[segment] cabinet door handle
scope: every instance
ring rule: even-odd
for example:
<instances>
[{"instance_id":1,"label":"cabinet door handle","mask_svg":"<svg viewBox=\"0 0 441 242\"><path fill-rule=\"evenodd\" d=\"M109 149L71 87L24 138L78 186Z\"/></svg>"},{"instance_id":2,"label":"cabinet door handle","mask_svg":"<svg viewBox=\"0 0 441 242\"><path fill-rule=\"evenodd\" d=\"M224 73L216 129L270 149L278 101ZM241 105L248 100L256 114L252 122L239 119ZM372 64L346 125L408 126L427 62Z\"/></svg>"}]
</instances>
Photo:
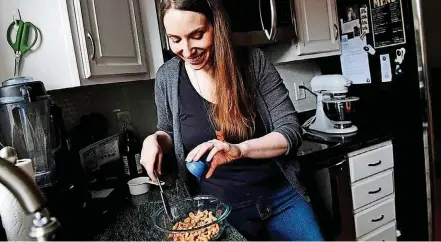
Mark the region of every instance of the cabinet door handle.
<instances>
[{"instance_id":1,"label":"cabinet door handle","mask_svg":"<svg viewBox=\"0 0 441 242\"><path fill-rule=\"evenodd\" d=\"M382 215L378 218L373 219L370 221L374 222L378 222L384 219L384 215Z\"/></svg>"},{"instance_id":2,"label":"cabinet door handle","mask_svg":"<svg viewBox=\"0 0 441 242\"><path fill-rule=\"evenodd\" d=\"M377 190L373 191L369 191L368 194L374 194L378 193L382 190L380 186Z\"/></svg>"},{"instance_id":3,"label":"cabinet door handle","mask_svg":"<svg viewBox=\"0 0 441 242\"><path fill-rule=\"evenodd\" d=\"M337 41L339 36L339 32L337 24L334 24L335 34L335 40Z\"/></svg>"},{"instance_id":4,"label":"cabinet door handle","mask_svg":"<svg viewBox=\"0 0 441 242\"><path fill-rule=\"evenodd\" d=\"M368 166L377 166L381 164L382 162L380 159L378 162L374 163L368 164Z\"/></svg>"},{"instance_id":5,"label":"cabinet door handle","mask_svg":"<svg viewBox=\"0 0 441 242\"><path fill-rule=\"evenodd\" d=\"M89 40L90 40L91 46L92 49L90 55L89 53L89 58L90 60L94 60L95 56L95 44L92 36L90 32L86 32L88 33L86 35Z\"/></svg>"}]
</instances>

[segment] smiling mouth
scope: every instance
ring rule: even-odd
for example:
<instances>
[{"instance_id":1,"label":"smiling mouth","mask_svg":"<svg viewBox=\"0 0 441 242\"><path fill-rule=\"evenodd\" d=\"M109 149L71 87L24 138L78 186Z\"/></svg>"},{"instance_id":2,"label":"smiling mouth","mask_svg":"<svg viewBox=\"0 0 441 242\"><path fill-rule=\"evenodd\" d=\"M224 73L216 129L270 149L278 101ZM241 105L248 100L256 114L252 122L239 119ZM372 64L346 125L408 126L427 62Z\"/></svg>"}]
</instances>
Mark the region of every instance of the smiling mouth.
<instances>
[{"instance_id":1,"label":"smiling mouth","mask_svg":"<svg viewBox=\"0 0 441 242\"><path fill-rule=\"evenodd\" d=\"M188 60L190 63L191 64L198 64L203 58L205 53L206 52L202 53L198 56L193 58L189 58Z\"/></svg>"}]
</instances>

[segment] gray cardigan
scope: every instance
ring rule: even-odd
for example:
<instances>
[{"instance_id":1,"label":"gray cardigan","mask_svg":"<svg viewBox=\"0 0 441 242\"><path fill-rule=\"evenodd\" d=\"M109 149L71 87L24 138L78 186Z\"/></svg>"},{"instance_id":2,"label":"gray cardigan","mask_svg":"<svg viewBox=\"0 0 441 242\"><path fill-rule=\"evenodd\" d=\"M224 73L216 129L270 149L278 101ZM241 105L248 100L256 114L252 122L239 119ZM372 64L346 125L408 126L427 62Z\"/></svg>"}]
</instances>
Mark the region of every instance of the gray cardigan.
<instances>
[{"instance_id":1,"label":"gray cardigan","mask_svg":"<svg viewBox=\"0 0 441 242\"><path fill-rule=\"evenodd\" d=\"M285 156L273 158L289 181L302 196L308 201L310 200L306 195L306 191L298 177L299 165L295 158L296 153L301 144L301 128L298 120L297 113L289 97L288 92L279 74L272 64L267 60L263 52L258 49L252 49L248 50L249 58L249 68L254 76L253 80L257 90L256 101L258 112L260 114L267 132L277 132L283 135L288 142L288 150ZM158 120L157 129L169 133L173 140L175 154L178 164L178 169L180 178L186 181L187 175L185 163L185 157L181 134L179 119L179 100L178 95L180 66L180 59L176 57L166 62L157 72L155 84L155 100L157 108L157 114Z\"/></svg>"}]
</instances>

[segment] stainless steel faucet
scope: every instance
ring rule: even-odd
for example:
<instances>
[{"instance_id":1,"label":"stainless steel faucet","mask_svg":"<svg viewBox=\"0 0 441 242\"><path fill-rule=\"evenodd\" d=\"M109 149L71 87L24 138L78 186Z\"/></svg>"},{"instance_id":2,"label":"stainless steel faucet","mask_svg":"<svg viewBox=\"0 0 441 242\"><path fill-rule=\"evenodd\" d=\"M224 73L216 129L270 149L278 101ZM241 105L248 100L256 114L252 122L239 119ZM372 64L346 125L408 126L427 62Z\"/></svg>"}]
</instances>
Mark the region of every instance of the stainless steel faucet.
<instances>
[{"instance_id":1,"label":"stainless steel faucet","mask_svg":"<svg viewBox=\"0 0 441 242\"><path fill-rule=\"evenodd\" d=\"M26 213L33 215L33 224L29 233L31 238L41 241L54 240L55 238L55 233L60 225L57 219L53 217L51 217L48 211L45 207L46 203L46 199L36 184L27 174L5 159L0 158L0 183L4 185L16 198L23 208Z\"/></svg>"}]
</instances>

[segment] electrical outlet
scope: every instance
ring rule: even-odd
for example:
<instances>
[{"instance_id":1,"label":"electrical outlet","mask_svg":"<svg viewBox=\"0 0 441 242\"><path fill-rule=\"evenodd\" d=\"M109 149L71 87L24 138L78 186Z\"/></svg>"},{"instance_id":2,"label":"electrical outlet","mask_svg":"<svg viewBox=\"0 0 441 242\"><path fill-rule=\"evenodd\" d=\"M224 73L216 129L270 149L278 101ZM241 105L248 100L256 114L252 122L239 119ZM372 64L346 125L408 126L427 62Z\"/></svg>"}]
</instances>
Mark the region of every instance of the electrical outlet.
<instances>
[{"instance_id":1,"label":"electrical outlet","mask_svg":"<svg viewBox=\"0 0 441 242\"><path fill-rule=\"evenodd\" d=\"M294 82L294 89L295 99L296 101L306 99L306 93L304 89L299 88L299 86L304 86L304 82L302 81L298 83L296 82Z\"/></svg>"},{"instance_id":2,"label":"electrical outlet","mask_svg":"<svg viewBox=\"0 0 441 242\"><path fill-rule=\"evenodd\" d=\"M306 93L305 89L303 89L299 88L299 93L298 97L299 95L299 100L306 99ZM303 82L302 80L299 84L299 86L305 86L304 80Z\"/></svg>"}]
</instances>

